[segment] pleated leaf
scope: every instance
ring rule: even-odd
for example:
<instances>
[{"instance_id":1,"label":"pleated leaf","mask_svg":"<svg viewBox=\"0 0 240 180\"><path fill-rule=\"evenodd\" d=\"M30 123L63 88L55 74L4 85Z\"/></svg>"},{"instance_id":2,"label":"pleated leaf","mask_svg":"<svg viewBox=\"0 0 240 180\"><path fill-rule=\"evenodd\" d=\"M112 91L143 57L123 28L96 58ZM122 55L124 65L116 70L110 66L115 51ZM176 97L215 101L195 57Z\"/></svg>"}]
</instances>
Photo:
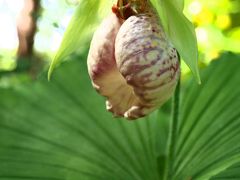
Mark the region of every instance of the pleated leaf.
<instances>
[{"instance_id":1,"label":"pleated leaf","mask_svg":"<svg viewBox=\"0 0 240 180\"><path fill-rule=\"evenodd\" d=\"M84 61L86 57L82 57L77 60L65 63L57 70L51 82L43 79L36 83L27 85L19 86L8 89L0 89L0 179L47 179L52 180L73 179L80 180L85 179L108 180L153 179L158 179L161 175L158 170L159 164L158 157L164 155L164 148L167 137L165 136L167 115L162 114L162 118L158 119L158 112L154 113L149 117L138 121L130 122L126 120L113 118L111 114L106 111L104 99L98 95L92 87L88 75Z\"/></svg>"},{"instance_id":2,"label":"pleated leaf","mask_svg":"<svg viewBox=\"0 0 240 180\"><path fill-rule=\"evenodd\" d=\"M179 134L176 152L176 159L174 163L174 179L178 180L185 179L208 179L224 170L237 162L240 162L240 101L240 56L227 53L221 57L218 61L213 62L206 70L203 70L201 74L203 83L201 86L195 85L193 81L190 81L186 87L185 94L182 98L181 121L179 128Z\"/></svg>"},{"instance_id":3,"label":"pleated leaf","mask_svg":"<svg viewBox=\"0 0 240 180\"><path fill-rule=\"evenodd\" d=\"M74 61L69 61L56 70L55 75L50 83L44 78L33 84L19 85L8 88L0 88L0 179L8 180L13 179L20 180L24 179L73 180L109 180L155 180L162 179L170 108L167 106L145 118L133 122L122 119L115 119L105 109L104 99L98 95L92 87L87 74L86 65L83 56ZM229 177L228 180L238 176L237 171L240 161L240 95L240 55L226 54L217 61L214 61L209 67L202 71L203 84L199 86L192 80L182 87L183 91L181 101L179 133L177 141L175 159L172 163L173 169L173 180L203 180Z\"/></svg>"},{"instance_id":4,"label":"pleated leaf","mask_svg":"<svg viewBox=\"0 0 240 180\"><path fill-rule=\"evenodd\" d=\"M239 180L240 178L240 163L239 163L237 164L236 164L227 169L216 176L215 175L212 179L211 177L211 180Z\"/></svg>"}]
</instances>

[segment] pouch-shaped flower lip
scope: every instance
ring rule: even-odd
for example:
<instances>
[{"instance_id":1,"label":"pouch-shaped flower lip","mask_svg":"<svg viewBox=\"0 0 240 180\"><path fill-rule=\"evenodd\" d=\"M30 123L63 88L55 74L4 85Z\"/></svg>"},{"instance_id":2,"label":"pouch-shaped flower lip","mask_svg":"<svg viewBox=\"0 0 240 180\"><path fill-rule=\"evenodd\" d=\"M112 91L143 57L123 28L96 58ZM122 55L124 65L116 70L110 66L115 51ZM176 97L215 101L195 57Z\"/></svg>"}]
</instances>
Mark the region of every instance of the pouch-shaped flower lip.
<instances>
[{"instance_id":1,"label":"pouch-shaped flower lip","mask_svg":"<svg viewBox=\"0 0 240 180\"><path fill-rule=\"evenodd\" d=\"M88 69L93 85L101 95L105 96L107 100L106 102L107 110L111 111L116 117L124 117L128 119L136 119L145 116L159 107L171 97L175 89L179 76L180 68L177 53L165 34L159 18L150 4L144 13L133 15L124 20L120 18L113 13L106 18L94 34L91 44L88 57Z\"/></svg>"}]
</instances>

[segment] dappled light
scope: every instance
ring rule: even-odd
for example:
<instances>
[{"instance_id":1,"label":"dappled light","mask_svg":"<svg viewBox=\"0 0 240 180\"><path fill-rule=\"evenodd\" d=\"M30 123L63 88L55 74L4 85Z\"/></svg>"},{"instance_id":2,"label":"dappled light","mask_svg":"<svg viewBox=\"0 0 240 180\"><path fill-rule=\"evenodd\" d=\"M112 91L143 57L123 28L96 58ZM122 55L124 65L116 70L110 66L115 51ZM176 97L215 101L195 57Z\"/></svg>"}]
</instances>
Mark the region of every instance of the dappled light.
<instances>
[{"instance_id":1,"label":"dappled light","mask_svg":"<svg viewBox=\"0 0 240 180\"><path fill-rule=\"evenodd\" d=\"M60 0L0 0L0 179L8 180L156 180L240 180L240 34L240 0Z\"/></svg>"}]
</instances>

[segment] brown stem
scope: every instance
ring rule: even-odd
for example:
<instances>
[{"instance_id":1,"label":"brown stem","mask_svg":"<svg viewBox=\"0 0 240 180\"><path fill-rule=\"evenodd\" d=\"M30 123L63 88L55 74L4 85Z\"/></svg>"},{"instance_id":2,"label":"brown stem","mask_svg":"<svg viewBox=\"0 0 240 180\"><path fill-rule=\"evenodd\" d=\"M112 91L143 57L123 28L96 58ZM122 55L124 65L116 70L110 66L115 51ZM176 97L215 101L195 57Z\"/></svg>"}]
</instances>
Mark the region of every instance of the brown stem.
<instances>
[{"instance_id":1,"label":"brown stem","mask_svg":"<svg viewBox=\"0 0 240 180\"><path fill-rule=\"evenodd\" d=\"M17 53L18 58L25 57L31 57L33 54L34 34L35 35L37 27L36 20L37 20L37 16L36 15L38 11L40 8L40 0L25 0L24 3L24 7L20 13L19 17L17 21L17 29L19 41L19 45Z\"/></svg>"},{"instance_id":2,"label":"brown stem","mask_svg":"<svg viewBox=\"0 0 240 180\"><path fill-rule=\"evenodd\" d=\"M34 37L36 33L37 29L37 19L39 15L41 8L40 0L24 0L24 6L18 17L17 22L17 28L19 43L17 54L17 66L15 70L17 72L28 72L30 76L34 79L41 70L43 66L43 62L40 56L34 53Z\"/></svg>"},{"instance_id":3,"label":"brown stem","mask_svg":"<svg viewBox=\"0 0 240 180\"><path fill-rule=\"evenodd\" d=\"M112 7L112 11L117 15L117 17L121 18L125 20L129 18L131 16L139 14L144 13L146 5L147 5L147 0L118 0L117 5L115 5Z\"/></svg>"}]
</instances>

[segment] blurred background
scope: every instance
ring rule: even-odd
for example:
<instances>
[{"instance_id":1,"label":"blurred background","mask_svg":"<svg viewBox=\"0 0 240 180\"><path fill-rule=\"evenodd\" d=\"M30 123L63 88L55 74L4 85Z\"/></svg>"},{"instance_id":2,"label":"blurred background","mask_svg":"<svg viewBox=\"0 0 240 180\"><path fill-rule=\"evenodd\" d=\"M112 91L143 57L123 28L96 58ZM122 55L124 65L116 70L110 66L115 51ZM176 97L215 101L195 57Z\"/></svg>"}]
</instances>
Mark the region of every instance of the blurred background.
<instances>
[{"instance_id":1,"label":"blurred background","mask_svg":"<svg viewBox=\"0 0 240 180\"><path fill-rule=\"evenodd\" d=\"M78 4L78 0L64 0L60 1L50 0L0 0L0 86L6 86L10 83L38 78L39 73L48 68L48 66L59 46L66 28L73 14L75 9ZM186 15L195 25L199 48L199 64L205 66L213 59L217 58L222 51L231 51L236 53L240 53L240 0L186 0L184 11ZM183 64L183 71L186 75L190 70ZM15 78L15 73L22 74L21 78Z\"/></svg>"}]
</instances>

